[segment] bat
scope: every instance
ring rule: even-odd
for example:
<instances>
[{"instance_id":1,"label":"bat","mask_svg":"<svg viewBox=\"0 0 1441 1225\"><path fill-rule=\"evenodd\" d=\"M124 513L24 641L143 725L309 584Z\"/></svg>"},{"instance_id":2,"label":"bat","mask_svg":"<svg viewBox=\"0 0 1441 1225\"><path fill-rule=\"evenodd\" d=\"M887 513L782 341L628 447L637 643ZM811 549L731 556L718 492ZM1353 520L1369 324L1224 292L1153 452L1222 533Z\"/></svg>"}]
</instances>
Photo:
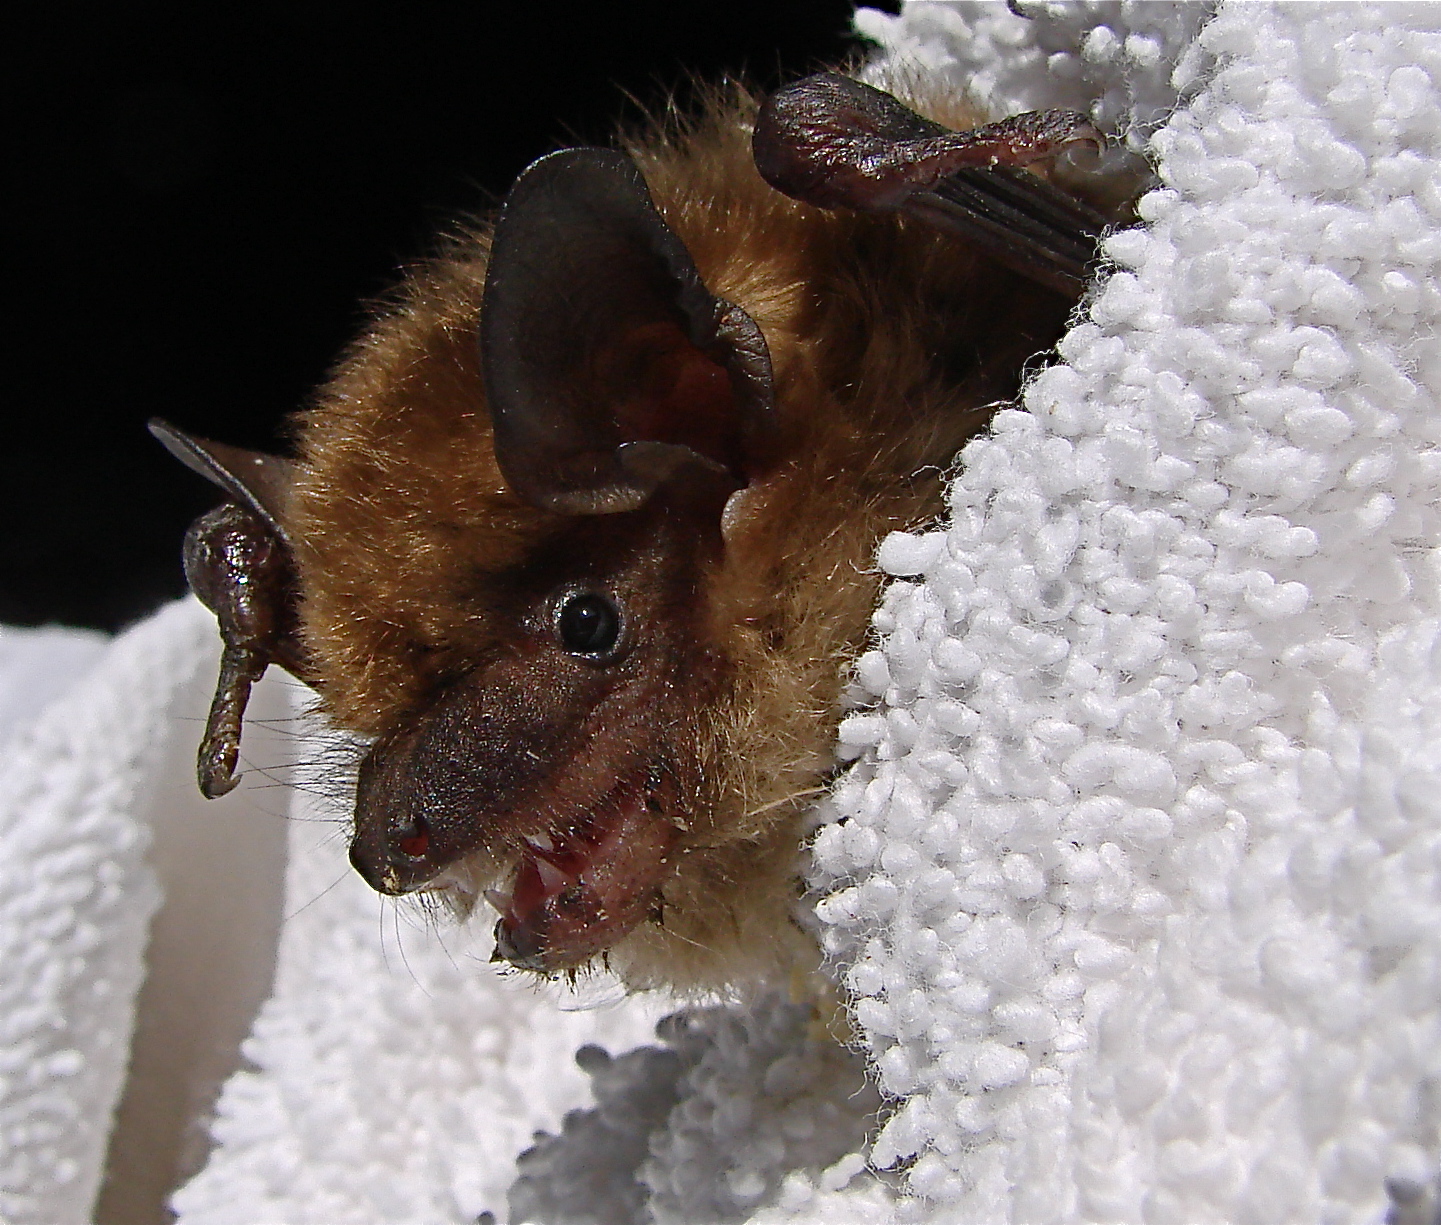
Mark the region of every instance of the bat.
<instances>
[{"instance_id":1,"label":"bat","mask_svg":"<svg viewBox=\"0 0 1441 1225\"><path fill-rule=\"evenodd\" d=\"M820 73L757 102L737 88L614 149L571 148L541 158L518 177L494 223L473 229L415 272L344 357L313 406L293 418L294 457L247 452L151 422L160 441L228 496L187 533L184 564L192 589L217 615L224 645L217 692L199 753L199 785L211 797L232 788L248 689L272 662L311 686L326 717L362 740L350 861L381 894L426 893L467 914L485 899L496 909L496 959L552 977L602 961L631 986L700 989L765 979L815 964L816 947L795 920L806 813L834 770L833 742L848 668L863 650L881 579L870 559L883 536L937 515L944 469L997 404L1015 396L1024 363L1053 346L1078 298L1106 216L1049 180L1102 139L1079 114L1050 110L978 125L951 101L898 97L838 73Z\"/></svg>"}]
</instances>

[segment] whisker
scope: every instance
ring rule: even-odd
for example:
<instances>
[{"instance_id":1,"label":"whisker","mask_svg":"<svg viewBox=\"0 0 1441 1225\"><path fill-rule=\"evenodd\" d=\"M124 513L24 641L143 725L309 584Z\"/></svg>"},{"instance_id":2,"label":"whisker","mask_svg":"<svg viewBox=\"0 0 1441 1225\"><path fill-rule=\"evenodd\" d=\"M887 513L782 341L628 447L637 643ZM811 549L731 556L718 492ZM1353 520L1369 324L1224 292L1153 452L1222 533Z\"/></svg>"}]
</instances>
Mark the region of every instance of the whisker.
<instances>
[{"instance_id":1,"label":"whisker","mask_svg":"<svg viewBox=\"0 0 1441 1225\"><path fill-rule=\"evenodd\" d=\"M349 873L343 871L332 883L298 908L283 918L282 925L288 924L299 915L326 896L343 882Z\"/></svg>"},{"instance_id":2,"label":"whisker","mask_svg":"<svg viewBox=\"0 0 1441 1225\"><path fill-rule=\"evenodd\" d=\"M422 982L411 966L404 945L404 937L400 921L402 907L395 905L391 905L392 923L397 948L406 971L417 986L428 999L433 999L432 994Z\"/></svg>"},{"instance_id":3,"label":"whisker","mask_svg":"<svg viewBox=\"0 0 1441 1225\"><path fill-rule=\"evenodd\" d=\"M382 957L382 964L388 974L391 968L388 947L385 935L385 927L386 907L384 898L377 897L378 908L377 913L377 921L379 929L379 945Z\"/></svg>"}]
</instances>

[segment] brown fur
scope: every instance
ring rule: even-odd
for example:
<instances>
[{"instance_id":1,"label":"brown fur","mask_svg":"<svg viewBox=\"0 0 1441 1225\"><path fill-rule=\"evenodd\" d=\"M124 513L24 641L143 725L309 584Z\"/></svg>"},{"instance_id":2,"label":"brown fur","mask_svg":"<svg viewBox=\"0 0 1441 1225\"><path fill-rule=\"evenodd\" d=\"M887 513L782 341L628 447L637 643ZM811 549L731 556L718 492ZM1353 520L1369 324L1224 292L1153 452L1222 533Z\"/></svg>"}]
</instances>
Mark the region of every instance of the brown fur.
<instances>
[{"instance_id":1,"label":"brown fur","mask_svg":"<svg viewBox=\"0 0 1441 1225\"><path fill-rule=\"evenodd\" d=\"M685 243L711 292L746 309L766 335L774 366L786 462L731 501L720 555L701 566L703 638L721 678L715 701L689 724L706 807L683 836L658 922L646 922L609 952L609 962L631 984L701 988L774 976L815 956L791 919L803 814L828 775L845 671L864 645L880 581L870 559L884 533L921 522L939 512L939 474L996 401L1014 394L1020 364L1057 337L1068 305L925 227L896 218L827 213L786 199L763 183L752 165L747 136L753 101L733 89L715 98L700 116L625 142L669 225ZM303 593L303 632L324 707L335 722L364 736L380 736L495 647L492 605L505 597L486 577L509 571L563 527L562 516L527 507L508 491L495 462L476 355L475 332L489 237L479 229L412 273L298 424L302 465L291 512ZM466 892L492 883L493 861L478 861ZM964 118L923 103L916 108L956 127Z\"/></svg>"}]
</instances>

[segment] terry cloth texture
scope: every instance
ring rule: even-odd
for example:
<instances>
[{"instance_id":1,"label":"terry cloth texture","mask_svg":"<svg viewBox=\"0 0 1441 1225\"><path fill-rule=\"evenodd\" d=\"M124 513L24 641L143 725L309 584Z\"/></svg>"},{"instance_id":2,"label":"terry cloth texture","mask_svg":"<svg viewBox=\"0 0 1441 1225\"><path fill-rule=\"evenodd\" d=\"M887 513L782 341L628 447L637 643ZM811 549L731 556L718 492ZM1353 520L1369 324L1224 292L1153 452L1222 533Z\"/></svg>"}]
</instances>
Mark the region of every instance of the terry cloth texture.
<instances>
[{"instance_id":1,"label":"terry cloth texture","mask_svg":"<svg viewBox=\"0 0 1441 1225\"><path fill-rule=\"evenodd\" d=\"M1424 1205L1441 1156L1441 542L1437 324L1441 314L1441 9L1429 5L1225 5L1182 55L1167 5L1018 6L1047 16L1028 36L1011 13L930 2L866 24L892 46L960 79L994 55L976 83L1009 106L1052 105L1094 70L1118 110L1152 124L1169 57L1182 66L1172 85L1191 96L1150 138L1162 183L1140 205L1144 225L1109 238L1099 287L1050 368L962 456L946 519L931 532L891 537L879 555L894 582L875 622L881 641L859 666L859 698L875 703L841 729L857 764L839 788L814 856L829 894L819 911L883 1091L900 1104L870 1152L876 1166L904 1163L914 1216L946 1222L1377 1222L1391 1199ZM1047 55L1009 52L1014 37L1047 50L1086 14L1103 19L1076 40L1071 79L1046 79Z\"/></svg>"},{"instance_id":2,"label":"terry cloth texture","mask_svg":"<svg viewBox=\"0 0 1441 1225\"><path fill-rule=\"evenodd\" d=\"M209 653L204 619L183 606L139 627L107 649L102 637L77 631L5 631L0 639L0 695L5 736L0 768L0 1219L8 1225L76 1225L89 1220L126 1064L149 920L159 901L154 875L144 856L149 832L143 814L154 792L167 716L177 683Z\"/></svg>"}]
</instances>

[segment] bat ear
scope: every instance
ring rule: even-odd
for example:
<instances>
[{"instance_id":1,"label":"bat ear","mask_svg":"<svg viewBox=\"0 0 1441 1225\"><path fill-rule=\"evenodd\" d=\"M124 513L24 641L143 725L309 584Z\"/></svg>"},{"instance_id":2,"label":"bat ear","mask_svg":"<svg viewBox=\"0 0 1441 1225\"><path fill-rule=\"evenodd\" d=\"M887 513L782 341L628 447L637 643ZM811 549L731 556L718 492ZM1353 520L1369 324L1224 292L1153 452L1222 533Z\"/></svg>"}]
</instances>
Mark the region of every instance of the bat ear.
<instances>
[{"instance_id":1,"label":"bat ear","mask_svg":"<svg viewBox=\"0 0 1441 1225\"><path fill-rule=\"evenodd\" d=\"M667 482L706 483L726 492L745 485L765 459L775 427L770 357L760 329L744 310L710 294L684 245L659 215L637 166L621 152L572 148L541 159L524 171L508 194L490 253L479 332L481 363L494 428L496 457L507 482L531 505L568 513L612 513L637 508Z\"/></svg>"},{"instance_id":2,"label":"bat ear","mask_svg":"<svg viewBox=\"0 0 1441 1225\"><path fill-rule=\"evenodd\" d=\"M283 457L249 450L195 437L159 418L152 418L148 423L149 432L180 462L219 487L237 503L255 513L287 546L289 542L283 519L284 506L293 477L293 462Z\"/></svg>"},{"instance_id":3,"label":"bat ear","mask_svg":"<svg viewBox=\"0 0 1441 1225\"><path fill-rule=\"evenodd\" d=\"M822 208L873 212L900 211L952 232L1028 278L1068 294L1079 294L1106 220L1092 208L1022 168L1052 160L1076 146L1105 144L1096 129L1078 112L1054 110L1021 114L965 132L952 131L908 109L892 95L840 74L829 72L808 77L772 94L761 108L752 137L755 163L764 180L784 194Z\"/></svg>"}]
</instances>

